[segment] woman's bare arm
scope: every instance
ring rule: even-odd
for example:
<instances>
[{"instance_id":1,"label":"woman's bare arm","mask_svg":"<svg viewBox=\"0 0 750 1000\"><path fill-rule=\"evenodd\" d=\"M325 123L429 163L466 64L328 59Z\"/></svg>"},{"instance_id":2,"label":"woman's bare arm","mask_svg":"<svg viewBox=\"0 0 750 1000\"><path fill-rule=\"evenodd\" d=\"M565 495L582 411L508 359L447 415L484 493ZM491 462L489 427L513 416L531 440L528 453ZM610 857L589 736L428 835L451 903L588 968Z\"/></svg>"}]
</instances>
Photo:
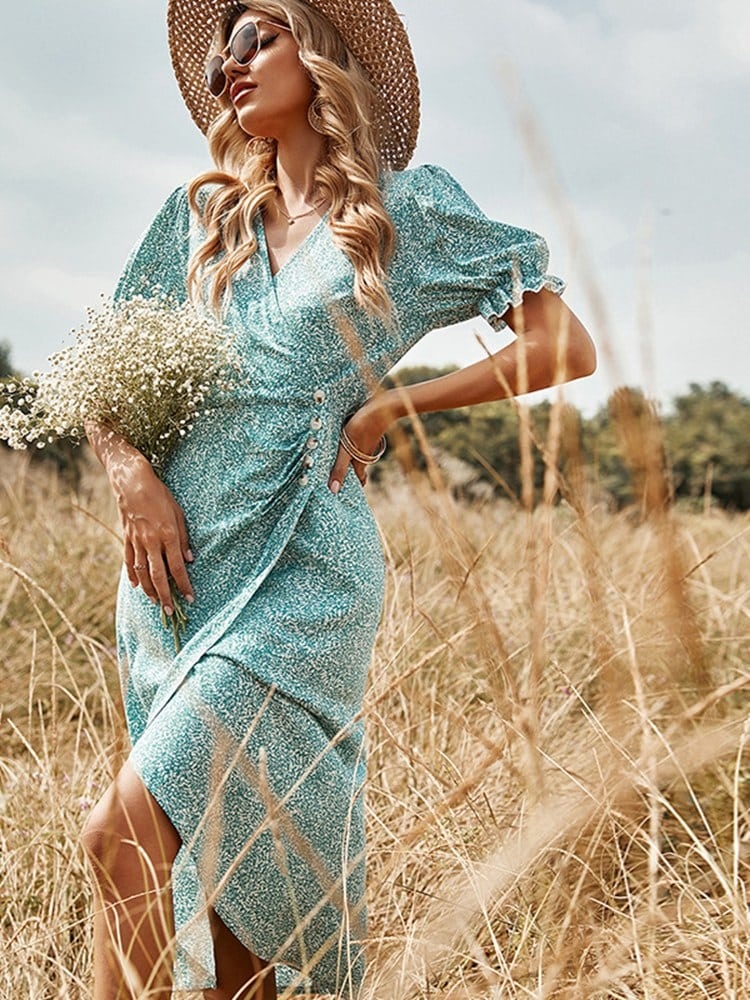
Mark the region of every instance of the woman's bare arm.
<instances>
[{"instance_id":1,"label":"woman's bare arm","mask_svg":"<svg viewBox=\"0 0 750 1000\"><path fill-rule=\"evenodd\" d=\"M544 290L524 295L523 306L509 310L503 318L519 336L515 341L492 356L450 374L431 380L378 393L365 403L346 425L347 434L361 451L370 454L377 448L378 441L394 421L410 414L447 410L510 397L570 381L591 374L596 368L596 352L591 338L581 323L556 294ZM329 481L329 487L337 493L351 459L341 447ZM354 462L355 470L361 481L366 481L366 467Z\"/></svg>"}]
</instances>

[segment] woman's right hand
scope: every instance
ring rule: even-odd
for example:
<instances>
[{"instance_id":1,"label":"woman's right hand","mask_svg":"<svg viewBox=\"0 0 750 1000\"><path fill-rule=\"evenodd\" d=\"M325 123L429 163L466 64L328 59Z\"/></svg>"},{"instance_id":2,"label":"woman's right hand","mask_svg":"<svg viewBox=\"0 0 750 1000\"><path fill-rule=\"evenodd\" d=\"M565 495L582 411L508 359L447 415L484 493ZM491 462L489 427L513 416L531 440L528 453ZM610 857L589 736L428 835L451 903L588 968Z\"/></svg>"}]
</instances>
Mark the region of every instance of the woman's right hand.
<instances>
[{"instance_id":1,"label":"woman's right hand","mask_svg":"<svg viewBox=\"0 0 750 1000\"><path fill-rule=\"evenodd\" d=\"M168 617L174 613L169 576L173 579L179 591L190 604L194 602L194 593L185 565L193 561L184 514L169 490L156 474L148 460L121 435L107 427L92 421L86 424L86 433L93 449L107 472L118 506L124 538L124 560L129 581L133 587L141 586L147 596L155 603L160 603Z\"/></svg>"},{"instance_id":2,"label":"woman's right hand","mask_svg":"<svg viewBox=\"0 0 750 1000\"><path fill-rule=\"evenodd\" d=\"M185 565L193 561L184 515L182 510L165 484L157 476L145 458L143 463L135 463L111 479L119 510L124 540L124 560L129 581L133 587L141 586L145 594L155 603L160 603L166 614L170 617L174 612L169 579L170 575L187 603L193 603L194 593Z\"/></svg>"}]
</instances>

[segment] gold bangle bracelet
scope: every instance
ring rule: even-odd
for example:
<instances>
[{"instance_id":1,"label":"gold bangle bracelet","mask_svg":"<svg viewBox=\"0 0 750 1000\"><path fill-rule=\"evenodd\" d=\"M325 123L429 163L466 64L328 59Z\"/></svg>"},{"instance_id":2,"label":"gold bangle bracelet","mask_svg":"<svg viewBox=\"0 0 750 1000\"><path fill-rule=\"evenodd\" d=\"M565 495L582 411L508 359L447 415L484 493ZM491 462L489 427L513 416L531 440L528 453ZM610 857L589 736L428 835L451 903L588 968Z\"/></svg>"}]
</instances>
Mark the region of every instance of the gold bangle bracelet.
<instances>
[{"instance_id":1,"label":"gold bangle bracelet","mask_svg":"<svg viewBox=\"0 0 750 1000\"><path fill-rule=\"evenodd\" d=\"M344 428L341 429L341 444L344 449L350 456L354 460L363 465L372 465L379 461L385 453L387 446L387 441L385 436L381 437L379 447L376 454L370 455L363 452L354 444Z\"/></svg>"}]
</instances>

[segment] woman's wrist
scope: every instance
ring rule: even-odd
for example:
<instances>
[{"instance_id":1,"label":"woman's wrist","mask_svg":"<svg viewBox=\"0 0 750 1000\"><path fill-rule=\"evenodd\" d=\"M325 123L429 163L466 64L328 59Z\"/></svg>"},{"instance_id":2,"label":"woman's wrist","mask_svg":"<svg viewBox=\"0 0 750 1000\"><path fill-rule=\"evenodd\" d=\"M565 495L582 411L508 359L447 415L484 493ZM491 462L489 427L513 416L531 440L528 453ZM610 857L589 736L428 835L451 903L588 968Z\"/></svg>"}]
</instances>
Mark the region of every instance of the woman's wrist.
<instances>
[{"instance_id":1,"label":"woman's wrist","mask_svg":"<svg viewBox=\"0 0 750 1000\"><path fill-rule=\"evenodd\" d=\"M387 389L378 393L369 400L366 406L372 407L372 418L379 431L379 435L385 435L392 425L409 413L405 395L401 389Z\"/></svg>"},{"instance_id":2,"label":"woman's wrist","mask_svg":"<svg viewBox=\"0 0 750 1000\"><path fill-rule=\"evenodd\" d=\"M123 441L112 445L104 450L101 458L104 469L113 490L119 495L124 491L141 485L155 475L152 465L144 455L127 442Z\"/></svg>"},{"instance_id":3,"label":"woman's wrist","mask_svg":"<svg viewBox=\"0 0 750 1000\"><path fill-rule=\"evenodd\" d=\"M106 425L88 421L84 427L89 441L103 468L113 486L116 480L153 471L149 460L123 436Z\"/></svg>"}]
</instances>

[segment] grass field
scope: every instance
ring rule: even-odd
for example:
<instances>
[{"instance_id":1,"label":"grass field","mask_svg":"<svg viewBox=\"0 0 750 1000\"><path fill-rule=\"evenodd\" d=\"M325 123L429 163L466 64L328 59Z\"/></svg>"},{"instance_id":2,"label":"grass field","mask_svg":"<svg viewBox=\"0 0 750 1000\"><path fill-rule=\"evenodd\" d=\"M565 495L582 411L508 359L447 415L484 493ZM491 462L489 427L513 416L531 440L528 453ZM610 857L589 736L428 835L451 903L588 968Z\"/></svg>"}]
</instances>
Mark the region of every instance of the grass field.
<instances>
[{"instance_id":1,"label":"grass field","mask_svg":"<svg viewBox=\"0 0 750 1000\"><path fill-rule=\"evenodd\" d=\"M609 512L581 490L569 503L541 504L533 513L509 502L462 506L421 479L402 479L372 494L389 566L386 606L366 703L371 773L368 792L370 897L372 933L368 998L649 998L750 998L750 922L747 899L750 834L747 704L750 685L750 518L720 514ZM128 750L117 697L112 600L121 560L113 507L103 477L89 469L76 496L23 457L0 454L0 847L0 999L81 1000L90 995L90 892L77 836L88 810Z\"/></svg>"}]
</instances>

